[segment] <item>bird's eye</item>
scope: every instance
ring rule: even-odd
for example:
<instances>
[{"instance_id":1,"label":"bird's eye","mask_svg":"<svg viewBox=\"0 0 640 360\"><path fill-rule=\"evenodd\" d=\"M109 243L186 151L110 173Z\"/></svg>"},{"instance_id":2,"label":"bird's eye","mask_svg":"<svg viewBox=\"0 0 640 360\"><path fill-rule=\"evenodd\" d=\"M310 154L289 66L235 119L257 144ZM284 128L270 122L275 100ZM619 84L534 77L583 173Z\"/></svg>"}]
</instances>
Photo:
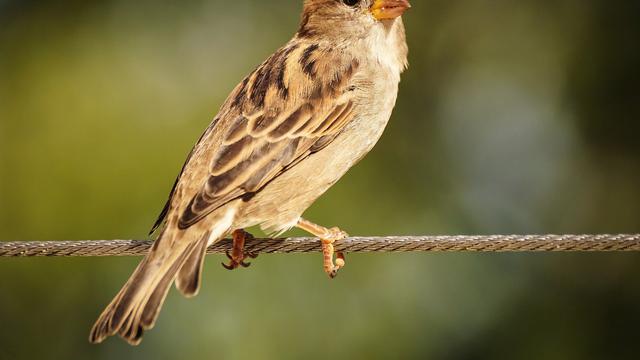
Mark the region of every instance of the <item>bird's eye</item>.
<instances>
[{"instance_id":1,"label":"bird's eye","mask_svg":"<svg viewBox=\"0 0 640 360\"><path fill-rule=\"evenodd\" d=\"M344 4L345 4L352 7L357 5L360 1L361 0L343 0Z\"/></svg>"}]
</instances>

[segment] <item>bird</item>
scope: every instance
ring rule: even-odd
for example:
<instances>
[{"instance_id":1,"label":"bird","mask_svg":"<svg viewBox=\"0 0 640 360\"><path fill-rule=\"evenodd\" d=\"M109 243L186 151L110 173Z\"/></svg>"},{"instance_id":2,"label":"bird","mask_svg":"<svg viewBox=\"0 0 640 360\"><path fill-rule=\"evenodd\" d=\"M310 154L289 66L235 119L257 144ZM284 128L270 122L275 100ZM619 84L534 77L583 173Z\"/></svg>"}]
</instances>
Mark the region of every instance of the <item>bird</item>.
<instances>
[{"instance_id":1,"label":"bird","mask_svg":"<svg viewBox=\"0 0 640 360\"><path fill-rule=\"evenodd\" d=\"M193 297L199 292L207 247L229 235L234 238L228 269L249 266L245 260L256 255L243 251L244 243L251 235L243 229L258 225L267 233L278 234L295 227L306 231L321 239L324 270L332 279L345 264L345 254L334 251L333 243L348 235L338 227L326 228L301 217L305 210L371 150L383 133L396 102L401 74L408 68L408 50L402 16L411 6L408 0L305 0L299 28L290 41L270 56L234 88L193 148L173 186L168 200L152 230L158 234L151 248L119 292L103 311L91 329L89 341L98 344L110 336L118 335L132 345L139 345L145 331L154 327L164 301L172 284L186 297Z\"/></svg>"}]
</instances>

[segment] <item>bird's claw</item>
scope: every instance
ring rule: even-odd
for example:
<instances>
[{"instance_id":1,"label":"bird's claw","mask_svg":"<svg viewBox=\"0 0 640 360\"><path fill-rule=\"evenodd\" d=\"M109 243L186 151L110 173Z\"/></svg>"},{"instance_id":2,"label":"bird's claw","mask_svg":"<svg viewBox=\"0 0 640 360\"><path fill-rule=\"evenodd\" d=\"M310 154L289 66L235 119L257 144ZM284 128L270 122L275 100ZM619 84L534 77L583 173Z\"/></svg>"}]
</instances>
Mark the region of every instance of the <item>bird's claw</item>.
<instances>
[{"instance_id":1,"label":"bird's claw","mask_svg":"<svg viewBox=\"0 0 640 360\"><path fill-rule=\"evenodd\" d=\"M321 238L324 240L329 241L332 243L336 241L344 239L350 236L347 232L346 232L337 227L332 227L334 228L327 229L325 234Z\"/></svg>"},{"instance_id":2,"label":"bird's claw","mask_svg":"<svg viewBox=\"0 0 640 360\"><path fill-rule=\"evenodd\" d=\"M335 252L336 256L335 260L330 263L332 264L327 264L326 272L331 279L335 278L338 274L338 272L341 268L345 266L345 258L344 253L340 252Z\"/></svg>"},{"instance_id":3,"label":"bird's claw","mask_svg":"<svg viewBox=\"0 0 640 360\"><path fill-rule=\"evenodd\" d=\"M252 263L243 261L248 258L254 259L257 258L258 254L251 252L244 252L244 247L245 239L248 238L250 239L254 237L243 230L239 230L234 233L233 251L226 250L225 254L229 260L229 264L222 263L223 267L228 270L233 270L239 267L248 268Z\"/></svg>"},{"instance_id":4,"label":"bird's claw","mask_svg":"<svg viewBox=\"0 0 640 360\"><path fill-rule=\"evenodd\" d=\"M340 269L345 266L345 257L343 252L335 252L333 244L338 240L341 240L348 237L348 234L336 227L327 230L326 237L322 238L322 243L324 259L324 265L325 271L330 278L332 279L336 277ZM335 253L335 261L333 258Z\"/></svg>"},{"instance_id":5,"label":"bird's claw","mask_svg":"<svg viewBox=\"0 0 640 360\"><path fill-rule=\"evenodd\" d=\"M335 241L341 240L347 238L349 235L344 231L337 227L327 228L320 226L302 218L300 218L296 226L301 229L306 231L320 238L322 247L323 259L323 268L326 274L331 278L335 278L340 269L345 266L345 257L343 252L339 251L335 252L334 245Z\"/></svg>"},{"instance_id":6,"label":"bird's claw","mask_svg":"<svg viewBox=\"0 0 640 360\"><path fill-rule=\"evenodd\" d=\"M250 262L240 261L231 260L229 263L230 264L221 263L224 268L228 270L234 270L241 266L244 268L248 268L251 264Z\"/></svg>"}]
</instances>

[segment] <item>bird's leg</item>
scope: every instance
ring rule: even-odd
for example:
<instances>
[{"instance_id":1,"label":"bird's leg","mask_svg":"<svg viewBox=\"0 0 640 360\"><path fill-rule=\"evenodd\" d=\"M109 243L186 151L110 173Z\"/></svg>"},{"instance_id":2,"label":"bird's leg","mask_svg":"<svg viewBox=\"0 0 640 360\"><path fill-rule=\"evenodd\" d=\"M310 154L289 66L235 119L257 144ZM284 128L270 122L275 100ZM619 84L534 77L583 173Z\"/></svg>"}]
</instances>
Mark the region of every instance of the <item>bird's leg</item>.
<instances>
[{"instance_id":1,"label":"bird's leg","mask_svg":"<svg viewBox=\"0 0 640 360\"><path fill-rule=\"evenodd\" d=\"M334 250L334 242L348 237L348 234L336 227L329 229L313 223L302 218L301 217L296 226L301 229L306 231L320 238L322 245L324 271L328 274L330 278L334 278L337 274L338 270L345 265L345 255L341 252L337 252L335 264L333 260Z\"/></svg>"},{"instance_id":2,"label":"bird's leg","mask_svg":"<svg viewBox=\"0 0 640 360\"><path fill-rule=\"evenodd\" d=\"M244 250L245 241L247 238L251 239L254 237L249 233L241 229L234 231L232 235L233 239L233 245L231 253L227 250L226 254L230 261L228 265L223 263L222 262L222 266L229 270L233 270L241 266L246 268L252 264L244 261L247 257L252 258L256 258L257 254L246 252Z\"/></svg>"}]
</instances>

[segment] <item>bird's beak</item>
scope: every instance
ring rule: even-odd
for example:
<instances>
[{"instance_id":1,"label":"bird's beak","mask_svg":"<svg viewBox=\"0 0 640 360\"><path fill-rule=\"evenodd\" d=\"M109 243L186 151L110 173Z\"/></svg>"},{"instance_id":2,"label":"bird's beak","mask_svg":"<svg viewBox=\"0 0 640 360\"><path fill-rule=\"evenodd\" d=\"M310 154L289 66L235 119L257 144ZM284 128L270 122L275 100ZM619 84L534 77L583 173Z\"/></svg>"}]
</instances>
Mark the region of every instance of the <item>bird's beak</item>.
<instances>
[{"instance_id":1,"label":"bird's beak","mask_svg":"<svg viewBox=\"0 0 640 360\"><path fill-rule=\"evenodd\" d=\"M370 8L371 15L378 20L383 20L394 19L402 15L405 11L411 7L411 6L408 0L374 0L373 4Z\"/></svg>"}]
</instances>

